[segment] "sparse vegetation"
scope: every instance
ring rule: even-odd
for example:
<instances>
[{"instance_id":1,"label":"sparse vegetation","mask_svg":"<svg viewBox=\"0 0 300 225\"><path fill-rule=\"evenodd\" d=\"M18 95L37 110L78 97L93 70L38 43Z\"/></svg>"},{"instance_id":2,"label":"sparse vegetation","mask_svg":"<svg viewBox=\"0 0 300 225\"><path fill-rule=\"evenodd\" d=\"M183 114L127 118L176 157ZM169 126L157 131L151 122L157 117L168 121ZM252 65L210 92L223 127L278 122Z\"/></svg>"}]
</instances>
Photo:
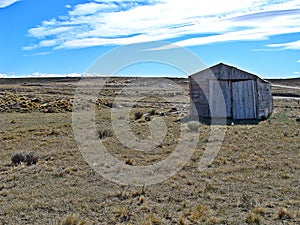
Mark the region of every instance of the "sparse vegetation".
<instances>
[{"instance_id":1,"label":"sparse vegetation","mask_svg":"<svg viewBox=\"0 0 300 225\"><path fill-rule=\"evenodd\" d=\"M138 111L134 113L134 120L137 120L142 118L143 114L142 112Z\"/></svg>"},{"instance_id":2,"label":"sparse vegetation","mask_svg":"<svg viewBox=\"0 0 300 225\"><path fill-rule=\"evenodd\" d=\"M157 115L156 109L152 109L148 112L151 116L156 115Z\"/></svg>"},{"instance_id":3,"label":"sparse vegetation","mask_svg":"<svg viewBox=\"0 0 300 225\"><path fill-rule=\"evenodd\" d=\"M86 222L81 220L76 216L72 215L68 215L67 217L66 215L66 219L65 217L60 224L61 225L86 225Z\"/></svg>"},{"instance_id":4,"label":"sparse vegetation","mask_svg":"<svg viewBox=\"0 0 300 225\"><path fill-rule=\"evenodd\" d=\"M181 123L182 104L189 101L188 91L168 96L169 100L173 104L164 104L155 99L137 103L129 117L128 124L131 131L142 140L147 140L151 134L148 123L143 119L134 120L134 112L150 112L155 109L165 112L164 117L158 118L164 120L168 129L165 137L158 147L149 152L137 151L120 142L111 130L111 109L103 104L97 105L95 118L97 129L104 133L102 141L110 154L125 165L134 167L151 165L167 158L177 148L182 124L184 129L199 133L199 140L192 157L184 167L173 176L158 184L143 187L127 186L110 181L95 172L85 160L78 148L72 127L72 116L67 106L71 106L76 83L58 82L54 84L49 81L40 84L51 88L44 89L28 80L24 86L22 81L18 84L0 84L0 109L1 113L0 132L1 149L0 154L0 224L112 224L141 225L160 224L165 225L180 224L299 224L299 186L299 137L300 123L295 120L300 117L299 100L274 99L275 112L268 120L257 123L235 123L233 127L228 123L226 135L221 148L213 163L204 171L200 172L197 167L209 141L210 127L205 123L195 122L201 130L188 127L188 119ZM114 102L114 97L123 83L116 80L113 90L106 88L100 96L108 102ZM32 160L28 160L32 166L26 166L25 159L28 152L33 152L39 158L35 166ZM49 107L54 107L55 113L44 113ZM18 153L22 154L24 158L17 157L12 161L13 156ZM25 101L20 107L14 103ZM172 109L176 107L177 111L169 113ZM121 106L126 107L127 101Z\"/></svg>"},{"instance_id":5,"label":"sparse vegetation","mask_svg":"<svg viewBox=\"0 0 300 225\"><path fill-rule=\"evenodd\" d=\"M12 156L11 159L13 165L19 165L20 163L24 163L28 166L35 164L38 162L38 157L34 152L30 152L30 153L24 155L23 153L17 153Z\"/></svg>"},{"instance_id":6,"label":"sparse vegetation","mask_svg":"<svg viewBox=\"0 0 300 225\"><path fill-rule=\"evenodd\" d=\"M38 156L33 152L29 152L31 153L26 154L25 158L24 163L28 166L35 164L37 164L38 160Z\"/></svg>"},{"instance_id":7,"label":"sparse vegetation","mask_svg":"<svg viewBox=\"0 0 300 225\"><path fill-rule=\"evenodd\" d=\"M24 153L18 153L14 154L11 158L12 164L17 165L23 162L24 162L25 158L23 154Z\"/></svg>"},{"instance_id":8,"label":"sparse vegetation","mask_svg":"<svg viewBox=\"0 0 300 225\"><path fill-rule=\"evenodd\" d=\"M158 225L162 224L160 219L155 215L153 214L149 214L151 215L147 215L143 222L142 221L141 225Z\"/></svg>"},{"instance_id":9,"label":"sparse vegetation","mask_svg":"<svg viewBox=\"0 0 300 225\"><path fill-rule=\"evenodd\" d=\"M129 206L125 206L123 207L117 207L117 209L115 213L116 213L116 215L120 220L122 222L128 221L130 218L131 213L128 207Z\"/></svg>"},{"instance_id":10,"label":"sparse vegetation","mask_svg":"<svg viewBox=\"0 0 300 225\"><path fill-rule=\"evenodd\" d=\"M190 220L196 223L199 219L200 217L205 216L206 212L207 214L208 209L207 207L200 204L196 205L192 212L192 213L189 218L190 218Z\"/></svg>"},{"instance_id":11,"label":"sparse vegetation","mask_svg":"<svg viewBox=\"0 0 300 225\"><path fill-rule=\"evenodd\" d=\"M256 225L254 224L258 225L260 224L260 220L259 216L255 214L252 212L251 212L247 214L246 219L247 220L245 220L247 224L252 225Z\"/></svg>"},{"instance_id":12,"label":"sparse vegetation","mask_svg":"<svg viewBox=\"0 0 300 225\"><path fill-rule=\"evenodd\" d=\"M277 215L278 219L283 220L292 218L291 217L291 216L289 212L286 208L280 208L278 211Z\"/></svg>"},{"instance_id":13,"label":"sparse vegetation","mask_svg":"<svg viewBox=\"0 0 300 225\"><path fill-rule=\"evenodd\" d=\"M187 222L183 214L180 214L178 222L179 225L187 225Z\"/></svg>"},{"instance_id":14,"label":"sparse vegetation","mask_svg":"<svg viewBox=\"0 0 300 225\"><path fill-rule=\"evenodd\" d=\"M145 201L145 197L142 195L141 195L138 200L138 204L140 205L144 203Z\"/></svg>"},{"instance_id":15,"label":"sparse vegetation","mask_svg":"<svg viewBox=\"0 0 300 225\"><path fill-rule=\"evenodd\" d=\"M99 139L104 139L108 137L112 137L113 135L113 131L112 131L109 129L100 129L102 130L98 130L98 135Z\"/></svg>"}]
</instances>

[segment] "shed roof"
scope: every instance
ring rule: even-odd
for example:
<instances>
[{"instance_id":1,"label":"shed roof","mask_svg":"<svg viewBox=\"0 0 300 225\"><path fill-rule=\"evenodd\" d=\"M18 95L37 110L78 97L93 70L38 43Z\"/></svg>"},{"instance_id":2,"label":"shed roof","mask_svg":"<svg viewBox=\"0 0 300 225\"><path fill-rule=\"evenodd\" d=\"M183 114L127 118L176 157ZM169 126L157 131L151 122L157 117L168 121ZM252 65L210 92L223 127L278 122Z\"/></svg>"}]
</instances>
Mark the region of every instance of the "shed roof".
<instances>
[{"instance_id":1,"label":"shed roof","mask_svg":"<svg viewBox=\"0 0 300 225\"><path fill-rule=\"evenodd\" d=\"M209 70L213 70L223 66L227 67L231 69L235 69L245 73L250 76L254 76L253 77L258 79L262 82L266 83L270 83L269 82L263 79L256 75L240 69L236 67L222 63L220 63L215 65L200 71L195 73L191 75L188 76L190 77L201 74L202 73Z\"/></svg>"}]
</instances>

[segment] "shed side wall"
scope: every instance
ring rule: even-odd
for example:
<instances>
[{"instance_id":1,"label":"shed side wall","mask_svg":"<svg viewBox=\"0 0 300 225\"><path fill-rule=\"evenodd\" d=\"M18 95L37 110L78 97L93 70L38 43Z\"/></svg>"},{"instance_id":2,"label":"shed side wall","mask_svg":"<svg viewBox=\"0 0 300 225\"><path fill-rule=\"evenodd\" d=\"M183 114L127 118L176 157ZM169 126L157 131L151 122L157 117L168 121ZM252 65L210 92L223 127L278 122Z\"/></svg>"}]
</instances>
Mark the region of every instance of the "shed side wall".
<instances>
[{"instance_id":1,"label":"shed side wall","mask_svg":"<svg viewBox=\"0 0 300 225\"><path fill-rule=\"evenodd\" d=\"M266 118L271 115L271 114L273 111L273 100L271 90L271 86L269 83L265 83L258 80L257 82L258 100L258 117L259 119Z\"/></svg>"},{"instance_id":2,"label":"shed side wall","mask_svg":"<svg viewBox=\"0 0 300 225\"><path fill-rule=\"evenodd\" d=\"M196 117L196 116L203 117L208 117L209 115L209 105L207 97L208 95L209 89L208 84L208 80L199 81L194 79L190 77L190 102L191 100L190 108L191 106L190 112L191 116Z\"/></svg>"}]
</instances>

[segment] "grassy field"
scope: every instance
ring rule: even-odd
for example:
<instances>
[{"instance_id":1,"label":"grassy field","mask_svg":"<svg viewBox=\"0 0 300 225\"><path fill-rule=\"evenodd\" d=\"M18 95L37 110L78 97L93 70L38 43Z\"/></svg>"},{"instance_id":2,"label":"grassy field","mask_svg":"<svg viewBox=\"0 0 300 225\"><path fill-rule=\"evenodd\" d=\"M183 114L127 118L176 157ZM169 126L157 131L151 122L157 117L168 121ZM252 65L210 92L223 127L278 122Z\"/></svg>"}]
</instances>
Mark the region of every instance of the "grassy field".
<instances>
[{"instance_id":1,"label":"grassy field","mask_svg":"<svg viewBox=\"0 0 300 225\"><path fill-rule=\"evenodd\" d=\"M205 145L208 141L210 126L204 123L198 123L199 143L189 163L175 175L161 183L142 187L120 185L105 179L94 171L83 158L75 140L72 124L72 104L77 80L19 80L2 82L0 88L0 107L1 111L0 130L0 224L183 224L300 224L299 174L300 124L300 99L274 99L275 111L268 120L252 123L230 124L226 126L226 133L222 148L212 164L203 172L198 171L198 162L204 151ZM129 123L135 135L146 140L149 135L149 123L144 116L135 119L135 112L163 112L169 134L154 152L137 152L121 145L113 132L101 139L114 157L128 165L148 165L159 161L167 157L177 145L180 120L186 113L184 103L188 101L188 84L182 80L174 81L182 86L182 92L172 92L169 96L169 102L147 99L138 103L130 115ZM109 121L111 108L108 107L114 97L126 83L126 79L111 81L100 95L97 105L96 123L100 134L104 130L112 131ZM34 152L39 158L38 163L30 166L24 164L12 165L11 156L19 152L25 153ZM152 114L152 120L161 116Z\"/></svg>"}]
</instances>

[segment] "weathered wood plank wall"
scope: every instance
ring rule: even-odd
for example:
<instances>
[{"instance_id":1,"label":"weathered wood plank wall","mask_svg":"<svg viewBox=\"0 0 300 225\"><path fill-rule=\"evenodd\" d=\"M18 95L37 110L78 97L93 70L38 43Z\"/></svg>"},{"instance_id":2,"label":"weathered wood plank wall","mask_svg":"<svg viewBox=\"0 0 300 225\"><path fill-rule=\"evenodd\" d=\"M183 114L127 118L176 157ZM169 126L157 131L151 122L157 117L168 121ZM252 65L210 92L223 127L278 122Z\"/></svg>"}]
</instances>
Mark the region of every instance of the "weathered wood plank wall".
<instances>
[{"instance_id":1,"label":"weathered wood plank wall","mask_svg":"<svg viewBox=\"0 0 300 225\"><path fill-rule=\"evenodd\" d=\"M221 63L208 69L199 72L193 75L189 76L190 80L190 94L191 108L190 112L191 116L210 117L229 117L235 119L260 119L263 117L267 117L273 112L273 102L271 92L271 85L267 82L254 75L231 66L226 65ZM223 103L224 107L220 107Z\"/></svg>"}]
</instances>

